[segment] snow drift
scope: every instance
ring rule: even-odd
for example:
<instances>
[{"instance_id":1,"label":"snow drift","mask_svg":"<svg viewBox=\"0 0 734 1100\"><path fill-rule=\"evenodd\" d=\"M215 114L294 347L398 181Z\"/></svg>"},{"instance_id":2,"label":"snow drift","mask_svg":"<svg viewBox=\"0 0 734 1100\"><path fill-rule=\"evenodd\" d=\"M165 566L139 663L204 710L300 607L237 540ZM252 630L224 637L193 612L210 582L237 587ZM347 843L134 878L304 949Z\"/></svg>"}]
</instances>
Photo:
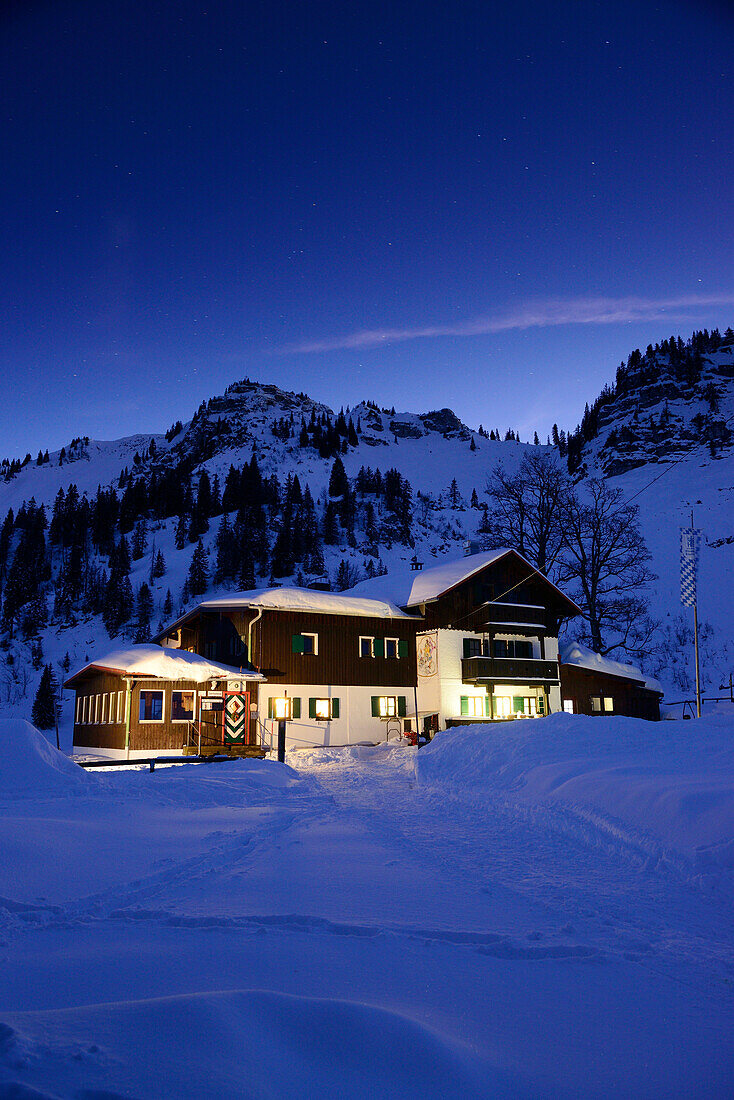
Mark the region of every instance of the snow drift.
<instances>
[{"instance_id":1,"label":"snow drift","mask_svg":"<svg viewBox=\"0 0 734 1100\"><path fill-rule=\"evenodd\" d=\"M419 783L451 791L457 797L476 799L503 792L505 797L530 808L562 803L575 811L578 818L593 816L596 826L603 825L622 842L634 842L653 855L673 850L701 873L734 872L734 751L729 720L712 716L695 721L654 723L632 718L557 714L544 719L452 729L439 734L416 758L416 771Z\"/></svg>"},{"instance_id":2,"label":"snow drift","mask_svg":"<svg viewBox=\"0 0 734 1100\"><path fill-rule=\"evenodd\" d=\"M45 736L25 719L2 719L0 723L0 798L24 796L33 797L61 796L82 793L89 780L82 769L49 743Z\"/></svg>"}]
</instances>

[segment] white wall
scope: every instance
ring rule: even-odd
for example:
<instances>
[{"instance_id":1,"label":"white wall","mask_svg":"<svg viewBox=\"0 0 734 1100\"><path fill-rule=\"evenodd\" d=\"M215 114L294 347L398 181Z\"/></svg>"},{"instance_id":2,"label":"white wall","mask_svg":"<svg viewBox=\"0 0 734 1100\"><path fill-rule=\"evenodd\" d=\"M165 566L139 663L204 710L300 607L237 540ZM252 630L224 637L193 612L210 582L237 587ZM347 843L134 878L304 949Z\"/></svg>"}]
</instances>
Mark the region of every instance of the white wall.
<instances>
[{"instance_id":1,"label":"white wall","mask_svg":"<svg viewBox=\"0 0 734 1100\"><path fill-rule=\"evenodd\" d=\"M469 637L482 638L482 634L465 630L441 629L436 632L438 640L438 675L427 679L418 677L418 699L419 713L438 713L440 717L440 727L445 728L446 719L461 717L461 696L485 698L486 692L483 686L473 686L462 682L463 639ZM531 641L533 646L533 659L541 659L540 638L534 638L508 631L496 633L498 639ZM556 661L558 654L558 638L545 636L545 661ZM549 700L551 713L561 710L560 687L551 685ZM526 686L516 685L512 690L512 695L531 694L538 685L532 684Z\"/></svg>"},{"instance_id":2,"label":"white wall","mask_svg":"<svg viewBox=\"0 0 734 1100\"><path fill-rule=\"evenodd\" d=\"M404 696L406 701L406 717L415 720L415 695L412 687L350 686L262 684L259 691L258 716L264 730L265 747L275 749L277 745L277 720L268 718L268 702L270 698L301 698L301 718L288 721L286 731L286 748L343 746L362 742L377 743L386 739L387 723L371 715L371 701L373 696ZM326 721L311 719L308 715L310 698L339 698L339 718ZM390 722L390 733L398 731L398 720ZM404 723L401 717L399 724L401 731Z\"/></svg>"}]
</instances>

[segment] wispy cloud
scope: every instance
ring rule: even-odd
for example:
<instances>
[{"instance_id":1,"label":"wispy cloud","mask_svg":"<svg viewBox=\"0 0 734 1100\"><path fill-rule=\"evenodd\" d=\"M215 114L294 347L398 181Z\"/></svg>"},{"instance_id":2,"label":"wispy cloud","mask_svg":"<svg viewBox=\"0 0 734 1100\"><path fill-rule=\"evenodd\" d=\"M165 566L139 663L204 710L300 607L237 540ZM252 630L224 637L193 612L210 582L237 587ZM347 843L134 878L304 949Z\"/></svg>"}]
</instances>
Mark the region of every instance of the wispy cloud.
<instances>
[{"instance_id":1,"label":"wispy cloud","mask_svg":"<svg viewBox=\"0 0 734 1100\"><path fill-rule=\"evenodd\" d=\"M419 339L489 335L508 331L576 324L600 325L661 320L685 320L688 312L712 306L734 304L734 293L713 295L694 295L663 299L651 299L639 297L554 300L532 303L505 313L462 322L405 328L381 328L365 330L292 344L280 350L291 353L315 353L346 349L359 349Z\"/></svg>"}]
</instances>

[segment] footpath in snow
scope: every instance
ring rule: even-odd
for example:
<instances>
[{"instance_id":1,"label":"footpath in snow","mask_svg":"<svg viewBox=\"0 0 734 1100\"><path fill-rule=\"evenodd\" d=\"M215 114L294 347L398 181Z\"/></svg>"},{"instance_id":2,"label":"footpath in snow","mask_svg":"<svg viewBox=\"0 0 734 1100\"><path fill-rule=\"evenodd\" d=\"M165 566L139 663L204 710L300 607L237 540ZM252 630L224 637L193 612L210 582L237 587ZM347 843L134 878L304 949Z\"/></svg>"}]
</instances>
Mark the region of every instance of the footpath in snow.
<instances>
[{"instance_id":1,"label":"footpath in snow","mask_svg":"<svg viewBox=\"0 0 734 1100\"><path fill-rule=\"evenodd\" d=\"M729 1096L734 1075L733 879L734 725L729 719L653 724L630 719L558 717L447 732L419 751L400 745L292 753L286 766L269 760L82 773L25 722L0 722L0 1097L346 1097Z\"/></svg>"}]
</instances>

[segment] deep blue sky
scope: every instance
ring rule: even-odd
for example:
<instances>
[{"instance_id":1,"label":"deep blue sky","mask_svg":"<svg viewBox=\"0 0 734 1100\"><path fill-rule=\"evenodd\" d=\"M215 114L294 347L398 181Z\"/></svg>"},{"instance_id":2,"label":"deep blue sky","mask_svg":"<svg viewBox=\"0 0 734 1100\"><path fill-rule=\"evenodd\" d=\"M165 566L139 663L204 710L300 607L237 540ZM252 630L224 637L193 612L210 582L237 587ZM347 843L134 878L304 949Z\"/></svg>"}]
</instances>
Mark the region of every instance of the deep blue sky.
<instances>
[{"instance_id":1,"label":"deep blue sky","mask_svg":"<svg viewBox=\"0 0 734 1100\"><path fill-rule=\"evenodd\" d=\"M546 433L554 420L570 428L630 350L674 333L734 323L731 64L734 29L726 4L674 0L619 2L433 3L216 2L105 0L5 1L0 18L0 224L4 261L0 267L0 458L60 445L79 433L99 438L164 429L176 418L187 419L199 401L245 375L307 392L338 407L365 398L418 411L450 404L467 422Z\"/></svg>"}]
</instances>

